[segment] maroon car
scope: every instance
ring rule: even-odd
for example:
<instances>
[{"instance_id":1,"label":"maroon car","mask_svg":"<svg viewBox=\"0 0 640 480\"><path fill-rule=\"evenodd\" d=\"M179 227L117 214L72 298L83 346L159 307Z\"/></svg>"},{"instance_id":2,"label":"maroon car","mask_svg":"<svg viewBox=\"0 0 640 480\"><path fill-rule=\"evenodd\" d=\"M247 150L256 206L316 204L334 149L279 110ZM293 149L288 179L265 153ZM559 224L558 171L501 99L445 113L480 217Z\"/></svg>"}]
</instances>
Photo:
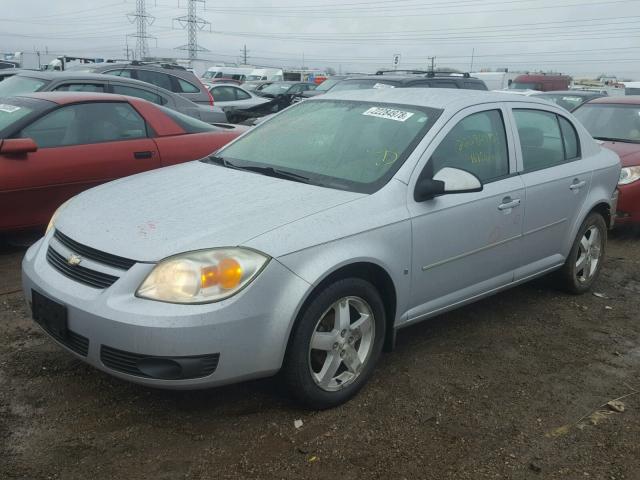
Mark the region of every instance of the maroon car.
<instances>
[{"instance_id":1,"label":"maroon car","mask_svg":"<svg viewBox=\"0 0 640 480\"><path fill-rule=\"evenodd\" d=\"M157 168L202 158L217 150L244 131L246 127L231 126L227 128L217 127L138 98L106 94L47 92L0 99L0 232L22 230L46 225L56 208L68 199L86 189L111 180Z\"/></svg>"},{"instance_id":2,"label":"maroon car","mask_svg":"<svg viewBox=\"0 0 640 480\"><path fill-rule=\"evenodd\" d=\"M615 96L595 99L588 102L576 109L573 113L583 124L594 138L603 141L605 146L618 154L621 160L622 168L618 187L619 191L619 198L616 217L616 224L640 224L640 96Z\"/></svg>"}]
</instances>

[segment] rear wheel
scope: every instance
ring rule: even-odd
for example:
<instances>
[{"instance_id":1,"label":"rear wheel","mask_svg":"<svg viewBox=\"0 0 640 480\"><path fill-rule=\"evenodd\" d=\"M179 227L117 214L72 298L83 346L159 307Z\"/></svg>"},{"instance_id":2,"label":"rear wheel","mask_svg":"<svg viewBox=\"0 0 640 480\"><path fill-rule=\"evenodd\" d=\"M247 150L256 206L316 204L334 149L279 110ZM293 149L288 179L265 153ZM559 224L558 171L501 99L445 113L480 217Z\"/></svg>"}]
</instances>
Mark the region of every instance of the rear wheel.
<instances>
[{"instance_id":1,"label":"rear wheel","mask_svg":"<svg viewBox=\"0 0 640 480\"><path fill-rule=\"evenodd\" d=\"M607 228L604 218L598 212L592 212L585 220L579 230L569 255L559 274L564 288L571 293L579 294L588 291L596 280L600 272L604 258L607 239Z\"/></svg>"},{"instance_id":2,"label":"rear wheel","mask_svg":"<svg viewBox=\"0 0 640 480\"><path fill-rule=\"evenodd\" d=\"M355 278L340 280L321 291L313 298L299 319L293 332L283 370L283 378L290 393L304 405L317 409L331 408L345 402L356 394L369 378L381 354L385 332L385 317L383 303L377 290L367 281Z\"/></svg>"}]
</instances>

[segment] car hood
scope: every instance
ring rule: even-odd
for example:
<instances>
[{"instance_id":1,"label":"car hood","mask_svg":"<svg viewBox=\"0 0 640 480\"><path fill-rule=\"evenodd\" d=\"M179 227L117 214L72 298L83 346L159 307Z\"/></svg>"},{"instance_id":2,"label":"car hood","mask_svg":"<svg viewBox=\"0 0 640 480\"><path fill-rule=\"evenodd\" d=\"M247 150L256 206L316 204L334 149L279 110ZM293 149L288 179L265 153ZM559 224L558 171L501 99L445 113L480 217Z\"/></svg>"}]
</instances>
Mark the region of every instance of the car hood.
<instances>
[{"instance_id":1,"label":"car hood","mask_svg":"<svg viewBox=\"0 0 640 480\"><path fill-rule=\"evenodd\" d=\"M69 202L56 218L55 227L77 242L109 253L140 261L153 262L177 253L205 248L241 245L255 237L300 219L360 198L362 194L320 187L204 163L196 161L141 174L108 183L82 193Z\"/></svg>"},{"instance_id":2,"label":"car hood","mask_svg":"<svg viewBox=\"0 0 640 480\"><path fill-rule=\"evenodd\" d=\"M625 142L618 142L606 141L601 145L615 152L619 156L623 167L637 166L640 165L640 144Z\"/></svg>"}]
</instances>

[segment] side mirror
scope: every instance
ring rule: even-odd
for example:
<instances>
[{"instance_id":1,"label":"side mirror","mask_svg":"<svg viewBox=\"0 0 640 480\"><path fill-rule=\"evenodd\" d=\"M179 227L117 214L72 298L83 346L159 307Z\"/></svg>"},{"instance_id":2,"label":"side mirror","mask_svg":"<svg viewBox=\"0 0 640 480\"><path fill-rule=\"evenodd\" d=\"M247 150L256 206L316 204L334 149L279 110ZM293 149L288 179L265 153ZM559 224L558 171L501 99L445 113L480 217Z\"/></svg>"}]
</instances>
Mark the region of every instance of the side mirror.
<instances>
[{"instance_id":1,"label":"side mirror","mask_svg":"<svg viewBox=\"0 0 640 480\"><path fill-rule=\"evenodd\" d=\"M33 139L29 138L18 138L14 139L4 139L0 145L0 154L15 155L20 155L28 153L37 151L38 147L36 143Z\"/></svg>"},{"instance_id":2,"label":"side mirror","mask_svg":"<svg viewBox=\"0 0 640 480\"><path fill-rule=\"evenodd\" d=\"M465 170L449 167L445 167L440 170L431 178L422 178L418 180L414 192L414 201L421 202L431 199L438 195L460 193L483 191L483 185L477 176Z\"/></svg>"}]
</instances>

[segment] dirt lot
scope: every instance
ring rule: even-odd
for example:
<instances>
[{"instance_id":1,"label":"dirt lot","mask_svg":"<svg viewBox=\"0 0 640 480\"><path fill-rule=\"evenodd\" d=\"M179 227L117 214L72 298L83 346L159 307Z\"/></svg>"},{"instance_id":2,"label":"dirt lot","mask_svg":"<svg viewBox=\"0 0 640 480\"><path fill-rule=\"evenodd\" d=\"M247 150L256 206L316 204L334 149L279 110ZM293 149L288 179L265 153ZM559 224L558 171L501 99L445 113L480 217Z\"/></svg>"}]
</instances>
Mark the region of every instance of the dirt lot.
<instances>
[{"instance_id":1,"label":"dirt lot","mask_svg":"<svg viewBox=\"0 0 640 480\"><path fill-rule=\"evenodd\" d=\"M19 265L24 249L4 249L0 258L0 478L57 479L211 479L228 478L291 479L307 478L490 479L640 479L640 239L638 232L617 232L610 242L606 267L595 290L607 298L590 294L576 298L559 292L543 279L400 332L397 351L385 355L372 381L355 400L340 408L322 412L301 411L278 392L275 381L263 380L209 391L171 392L147 389L119 381L84 365L44 336L31 322L19 290ZM624 413L598 407L623 395ZM296 419L304 421L300 430L293 427Z\"/></svg>"}]
</instances>

